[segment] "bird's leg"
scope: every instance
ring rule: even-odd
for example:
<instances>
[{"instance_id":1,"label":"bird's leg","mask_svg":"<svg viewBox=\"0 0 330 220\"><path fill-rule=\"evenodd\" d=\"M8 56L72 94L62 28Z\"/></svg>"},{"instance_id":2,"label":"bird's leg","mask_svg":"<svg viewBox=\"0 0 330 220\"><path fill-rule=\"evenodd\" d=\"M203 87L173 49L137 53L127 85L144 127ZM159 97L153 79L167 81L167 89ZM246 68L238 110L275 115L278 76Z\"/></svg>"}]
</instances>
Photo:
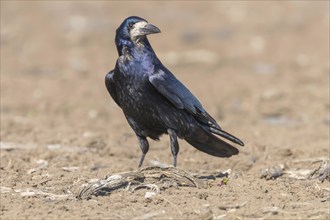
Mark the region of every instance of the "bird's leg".
<instances>
[{"instance_id":1,"label":"bird's leg","mask_svg":"<svg viewBox=\"0 0 330 220\"><path fill-rule=\"evenodd\" d=\"M149 149L149 144L146 138L147 137L139 136L137 134L137 137L139 141L141 150L142 150L142 153L138 167L139 169L142 166L145 156L147 153Z\"/></svg>"},{"instance_id":2,"label":"bird's leg","mask_svg":"<svg viewBox=\"0 0 330 220\"><path fill-rule=\"evenodd\" d=\"M177 163L177 157L179 150L179 146L177 138L177 136L174 130L170 129L167 130L167 131L170 137L171 146L171 150L173 157L173 166L176 167Z\"/></svg>"}]
</instances>

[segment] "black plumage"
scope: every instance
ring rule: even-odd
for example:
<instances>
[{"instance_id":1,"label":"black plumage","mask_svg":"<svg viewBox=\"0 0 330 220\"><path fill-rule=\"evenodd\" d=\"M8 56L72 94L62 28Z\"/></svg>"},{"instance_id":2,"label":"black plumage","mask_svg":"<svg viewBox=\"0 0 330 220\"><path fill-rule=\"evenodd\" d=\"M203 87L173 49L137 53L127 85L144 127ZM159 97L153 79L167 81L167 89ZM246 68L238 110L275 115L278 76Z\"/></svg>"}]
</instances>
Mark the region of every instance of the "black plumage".
<instances>
[{"instance_id":1,"label":"black plumage","mask_svg":"<svg viewBox=\"0 0 330 220\"><path fill-rule=\"evenodd\" d=\"M149 149L148 137L157 141L162 134L166 134L170 135L171 149L173 156L173 165L176 166L177 156L179 150L178 137L184 139L193 146L199 150L211 155L219 157L228 157L238 154L239 150L216 136L217 135L240 145L244 146L243 142L237 138L223 130L213 118L209 115L195 96L160 62L147 39L146 35L161 32L158 28L150 24L145 20L136 16L132 16L124 20L117 30L115 41L119 57L116 62L115 69L109 72L106 76L105 81L106 87L111 96L116 103L122 110L129 124L134 131L139 141L142 152L139 167L142 165L145 156Z\"/></svg>"}]
</instances>

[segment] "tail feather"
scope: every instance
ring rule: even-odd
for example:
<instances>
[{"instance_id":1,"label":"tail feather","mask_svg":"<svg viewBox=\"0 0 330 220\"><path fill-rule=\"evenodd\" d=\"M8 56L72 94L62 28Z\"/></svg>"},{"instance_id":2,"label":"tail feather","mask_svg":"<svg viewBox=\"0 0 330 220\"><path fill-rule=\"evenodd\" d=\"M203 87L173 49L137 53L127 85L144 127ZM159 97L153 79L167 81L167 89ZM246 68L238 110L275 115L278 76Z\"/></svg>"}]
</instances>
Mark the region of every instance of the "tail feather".
<instances>
[{"instance_id":1,"label":"tail feather","mask_svg":"<svg viewBox=\"0 0 330 220\"><path fill-rule=\"evenodd\" d=\"M208 154L218 157L230 157L239 153L238 149L217 137L210 132L206 131L206 130L199 127L193 133L193 134L188 137L185 137L185 140L193 146L199 150Z\"/></svg>"},{"instance_id":2,"label":"tail feather","mask_svg":"<svg viewBox=\"0 0 330 220\"><path fill-rule=\"evenodd\" d=\"M241 140L225 131L220 129L212 128L214 127L209 127L208 130L213 133L218 135L231 141L242 146L244 146L244 144Z\"/></svg>"}]
</instances>

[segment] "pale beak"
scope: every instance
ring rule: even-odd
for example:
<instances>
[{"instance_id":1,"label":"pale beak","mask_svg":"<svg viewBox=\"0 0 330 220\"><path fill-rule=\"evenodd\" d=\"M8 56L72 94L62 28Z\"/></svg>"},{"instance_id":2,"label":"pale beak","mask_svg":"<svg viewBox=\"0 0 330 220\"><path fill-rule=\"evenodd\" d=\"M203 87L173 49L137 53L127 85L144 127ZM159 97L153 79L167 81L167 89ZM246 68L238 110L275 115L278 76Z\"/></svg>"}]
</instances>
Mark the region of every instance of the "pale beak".
<instances>
[{"instance_id":1,"label":"pale beak","mask_svg":"<svg viewBox=\"0 0 330 220\"><path fill-rule=\"evenodd\" d=\"M146 23L146 25L141 27L138 31L140 36L142 36L152 34L159 33L161 32L160 29L153 25L148 23Z\"/></svg>"},{"instance_id":2,"label":"pale beak","mask_svg":"<svg viewBox=\"0 0 330 220\"><path fill-rule=\"evenodd\" d=\"M157 27L153 25L143 21L144 22L140 22L136 23L130 33L131 35L131 39L135 41L139 41L141 38L142 37L151 34L159 33L161 31Z\"/></svg>"}]
</instances>

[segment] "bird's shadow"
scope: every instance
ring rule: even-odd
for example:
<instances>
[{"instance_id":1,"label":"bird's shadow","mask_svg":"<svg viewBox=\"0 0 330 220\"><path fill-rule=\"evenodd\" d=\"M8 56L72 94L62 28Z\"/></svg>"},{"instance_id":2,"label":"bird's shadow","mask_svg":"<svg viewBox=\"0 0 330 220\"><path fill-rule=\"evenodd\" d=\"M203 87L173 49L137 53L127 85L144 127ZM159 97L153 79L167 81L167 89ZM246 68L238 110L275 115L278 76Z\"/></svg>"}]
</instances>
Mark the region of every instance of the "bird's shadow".
<instances>
[{"instance_id":1,"label":"bird's shadow","mask_svg":"<svg viewBox=\"0 0 330 220\"><path fill-rule=\"evenodd\" d=\"M217 174L203 175L196 175L195 177L202 180L216 180L218 178L227 178L229 177L229 173L225 172L221 173L223 172L221 172Z\"/></svg>"}]
</instances>

